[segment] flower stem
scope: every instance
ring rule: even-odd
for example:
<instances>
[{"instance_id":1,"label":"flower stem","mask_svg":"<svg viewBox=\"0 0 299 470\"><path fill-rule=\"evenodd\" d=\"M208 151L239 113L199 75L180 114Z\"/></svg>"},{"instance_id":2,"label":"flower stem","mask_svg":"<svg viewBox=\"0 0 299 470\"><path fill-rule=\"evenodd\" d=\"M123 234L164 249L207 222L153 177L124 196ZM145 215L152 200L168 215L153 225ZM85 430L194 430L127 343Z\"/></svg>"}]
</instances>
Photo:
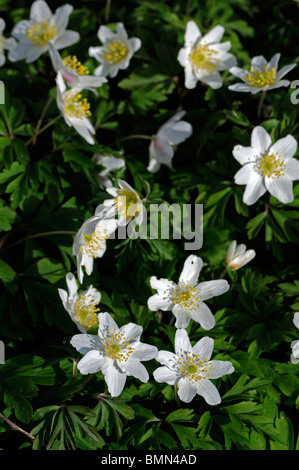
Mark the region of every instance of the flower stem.
<instances>
[{"instance_id":1,"label":"flower stem","mask_svg":"<svg viewBox=\"0 0 299 470\"><path fill-rule=\"evenodd\" d=\"M20 432L24 434L31 439L35 440L35 437L18 426L11 421L2 414L0 412L0 418L2 419L9 424L11 428Z\"/></svg>"},{"instance_id":2,"label":"flower stem","mask_svg":"<svg viewBox=\"0 0 299 470\"><path fill-rule=\"evenodd\" d=\"M38 136L40 127L45 115L55 95L53 94L48 100L45 105L37 124L34 135L33 134L32 141L35 145L37 136Z\"/></svg>"},{"instance_id":3,"label":"flower stem","mask_svg":"<svg viewBox=\"0 0 299 470\"><path fill-rule=\"evenodd\" d=\"M188 18L190 15L190 8L192 0L187 0L186 8L185 10L185 14Z\"/></svg>"},{"instance_id":4,"label":"flower stem","mask_svg":"<svg viewBox=\"0 0 299 470\"><path fill-rule=\"evenodd\" d=\"M258 122L260 121L262 106L266 95L266 91L265 89L262 93L261 97L260 98L259 105L258 103L257 118Z\"/></svg>"},{"instance_id":5,"label":"flower stem","mask_svg":"<svg viewBox=\"0 0 299 470\"><path fill-rule=\"evenodd\" d=\"M107 0L106 2L105 15L105 22L107 23L109 22L110 12L111 4L111 0Z\"/></svg>"},{"instance_id":6,"label":"flower stem","mask_svg":"<svg viewBox=\"0 0 299 470\"><path fill-rule=\"evenodd\" d=\"M53 235L76 235L77 232L71 231L52 231L48 232L45 232L28 236L21 239L1 249L1 251L5 251L21 243L30 239L46 236Z\"/></svg>"},{"instance_id":7,"label":"flower stem","mask_svg":"<svg viewBox=\"0 0 299 470\"><path fill-rule=\"evenodd\" d=\"M218 278L219 279L223 279L225 276L228 270L228 268L226 267Z\"/></svg>"},{"instance_id":8,"label":"flower stem","mask_svg":"<svg viewBox=\"0 0 299 470\"><path fill-rule=\"evenodd\" d=\"M176 385L174 385L174 392L175 400L179 408L180 406L181 408L180 398L179 400L178 391L178 386Z\"/></svg>"},{"instance_id":9,"label":"flower stem","mask_svg":"<svg viewBox=\"0 0 299 470\"><path fill-rule=\"evenodd\" d=\"M54 118L50 121L43 127L39 130L37 134L36 133L26 142L26 146L28 146L31 142L34 144L35 144L37 136L41 134L43 132L48 128L53 125L56 121L62 117L60 114L59 116L58 116Z\"/></svg>"}]
</instances>

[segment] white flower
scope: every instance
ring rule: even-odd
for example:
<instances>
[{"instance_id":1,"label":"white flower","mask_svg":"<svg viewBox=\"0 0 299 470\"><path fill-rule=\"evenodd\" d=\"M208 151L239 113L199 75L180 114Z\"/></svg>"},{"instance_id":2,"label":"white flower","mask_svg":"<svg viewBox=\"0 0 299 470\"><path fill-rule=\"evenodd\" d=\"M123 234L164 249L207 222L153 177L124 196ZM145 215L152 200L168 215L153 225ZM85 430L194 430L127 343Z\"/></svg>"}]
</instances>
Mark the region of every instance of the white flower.
<instances>
[{"instance_id":1,"label":"white flower","mask_svg":"<svg viewBox=\"0 0 299 470\"><path fill-rule=\"evenodd\" d=\"M245 83L237 83L229 86L228 88L233 91L248 92L255 94L261 91L265 91L289 85L290 81L281 79L297 65L295 64L285 65L279 72L277 69L281 53L276 53L268 63L263 56L257 56L252 59L250 71L233 66L228 71L233 75L241 79Z\"/></svg>"},{"instance_id":2,"label":"white flower","mask_svg":"<svg viewBox=\"0 0 299 470\"><path fill-rule=\"evenodd\" d=\"M78 288L75 277L71 272L66 275L66 280L68 291L59 288L58 291L64 307L69 314L71 318L76 324L78 328L82 333L87 333L85 332L98 324L98 316L99 308L95 308L101 299L101 294L92 285L85 291L78 295Z\"/></svg>"},{"instance_id":3,"label":"white flower","mask_svg":"<svg viewBox=\"0 0 299 470\"><path fill-rule=\"evenodd\" d=\"M119 188L111 187L106 188L106 190L114 199L108 199L103 202L103 206L107 208L106 218L118 216L118 225L121 226L127 225L132 219L134 216L138 224L141 224L143 216L143 210L142 212L143 205L141 200L137 192L126 182L124 180L118 179Z\"/></svg>"},{"instance_id":4,"label":"white flower","mask_svg":"<svg viewBox=\"0 0 299 470\"><path fill-rule=\"evenodd\" d=\"M299 361L299 340L298 340L291 342L292 353L291 358L291 362L295 364L297 364ZM299 312L296 312L294 315L293 322L295 326L299 329Z\"/></svg>"},{"instance_id":5,"label":"white flower","mask_svg":"<svg viewBox=\"0 0 299 470\"><path fill-rule=\"evenodd\" d=\"M149 165L147 169L149 172L156 173L160 168L161 164L165 164L171 168L172 159L175 151L174 147L188 138L192 133L192 127L190 123L180 120L186 113L185 111L181 111L176 113L176 114L160 127L157 133L153 138L150 144L149 151Z\"/></svg>"},{"instance_id":6,"label":"white flower","mask_svg":"<svg viewBox=\"0 0 299 470\"><path fill-rule=\"evenodd\" d=\"M208 379L216 379L228 374L231 374L234 370L231 362L218 360L210 360L213 351L214 343L213 339L205 336L192 347L186 330L182 329L177 329L175 337L175 354L168 351L159 351L156 360L163 366L156 369L153 373L154 377L157 382L165 382L170 385L178 385L178 397L184 402L188 403L192 401L196 394L201 395L209 405L217 405L222 401L216 386Z\"/></svg>"},{"instance_id":7,"label":"white flower","mask_svg":"<svg viewBox=\"0 0 299 470\"><path fill-rule=\"evenodd\" d=\"M90 110L90 106L86 98L82 98L81 89L73 88L67 90L67 88L60 72L56 75L57 91L57 105L67 125L74 128L89 144L94 145L94 140L93 135L95 134L95 130L88 118L91 114Z\"/></svg>"},{"instance_id":8,"label":"white flower","mask_svg":"<svg viewBox=\"0 0 299 470\"><path fill-rule=\"evenodd\" d=\"M271 137L263 127L258 126L253 129L251 136L251 146L247 147L239 145L235 146L232 153L234 157L243 167L235 174L235 183L239 185L246 185L243 197L244 204L252 205L267 191L281 202L286 204L292 202L294 198L293 193L293 180L299 179L299 162L293 156L297 149L297 142L290 134L283 138L272 144Z\"/></svg>"},{"instance_id":9,"label":"white flower","mask_svg":"<svg viewBox=\"0 0 299 470\"><path fill-rule=\"evenodd\" d=\"M124 27L123 23L117 23L116 28L116 33L113 33L107 26L101 25L98 31L98 37L104 46L98 47L89 47L89 55L102 64L96 68L95 75L102 76L106 76L110 75L111 78L115 77L118 73L119 70L126 69L129 65L130 60L135 52L141 47L141 43L140 39L135 37L128 39L127 33Z\"/></svg>"},{"instance_id":10,"label":"white flower","mask_svg":"<svg viewBox=\"0 0 299 470\"><path fill-rule=\"evenodd\" d=\"M222 79L219 71L226 70L236 65L236 57L227 51L231 48L231 41L221 42L225 29L221 25L216 26L209 32L203 36L202 35L197 25L194 21L189 21L186 27L184 48L180 49L177 60L185 69L185 87L188 89L194 89L199 80L214 89L222 87Z\"/></svg>"},{"instance_id":11,"label":"white flower","mask_svg":"<svg viewBox=\"0 0 299 470\"><path fill-rule=\"evenodd\" d=\"M132 376L144 382L149 381L149 374L141 361L147 361L156 357L158 351L156 347L140 342L140 337L143 331L142 327L133 323L129 323L119 328L108 312L99 313L98 320L99 324L98 335L80 334L73 336L70 342L84 357L78 362L78 369L83 375L95 373L100 371L104 374L105 380L108 386L108 390L112 397L120 395L124 388L127 376Z\"/></svg>"},{"instance_id":12,"label":"white flower","mask_svg":"<svg viewBox=\"0 0 299 470\"><path fill-rule=\"evenodd\" d=\"M6 56L5 58L4 50L11 50L17 44L14 38L8 38L8 39L3 36L3 32L5 28L6 24L4 20L0 17L0 67L3 66L6 61Z\"/></svg>"},{"instance_id":13,"label":"white flower","mask_svg":"<svg viewBox=\"0 0 299 470\"><path fill-rule=\"evenodd\" d=\"M238 248L235 240L231 242L231 243L227 251L226 256L226 265L232 270L238 270L246 264L250 262L256 255L255 251L252 249L246 251L246 244L239 244Z\"/></svg>"},{"instance_id":14,"label":"white flower","mask_svg":"<svg viewBox=\"0 0 299 470\"><path fill-rule=\"evenodd\" d=\"M197 283L198 277L203 264L202 259L194 255L190 255L185 261L183 270L179 278L178 284L163 278L159 279L155 277L151 277L150 282L152 288L157 290L157 294L151 296L148 300L148 308L153 311L161 310L166 311L172 310L173 314L176 318L175 326L178 328L187 328L191 319L199 323L206 330L213 328L215 324L215 320L211 311L204 301L211 298L222 294L228 291L229 285L226 280L220 280L208 281Z\"/></svg>"},{"instance_id":15,"label":"white flower","mask_svg":"<svg viewBox=\"0 0 299 470\"><path fill-rule=\"evenodd\" d=\"M27 63L32 62L39 58L42 54L48 50L50 40L57 50L68 47L78 41L79 35L77 32L66 29L70 15L73 9L72 5L66 4L56 9L54 15L47 4L44 0L37 0L32 4L30 12L30 20L22 20L15 25L12 31L12 35L18 40L18 44L10 51L8 56L11 61L17 61L25 59Z\"/></svg>"},{"instance_id":16,"label":"white flower","mask_svg":"<svg viewBox=\"0 0 299 470\"><path fill-rule=\"evenodd\" d=\"M109 156L104 154L98 154L93 157L93 159L96 163L106 168L100 172L96 174L96 180L100 187L103 188L111 187L113 185L111 180L109 177L111 171L119 169L125 167L125 162L123 158L118 158L113 156Z\"/></svg>"},{"instance_id":17,"label":"white flower","mask_svg":"<svg viewBox=\"0 0 299 470\"><path fill-rule=\"evenodd\" d=\"M105 219L103 213L97 213L96 215L85 221L74 238L73 249L73 254L77 260L78 278L81 284L83 280L83 272L82 267L84 266L87 274L90 275L93 270L93 263L95 258L101 258L104 254L106 250L106 241L109 237L117 228L117 221L114 219Z\"/></svg>"},{"instance_id":18,"label":"white flower","mask_svg":"<svg viewBox=\"0 0 299 470\"><path fill-rule=\"evenodd\" d=\"M76 56L68 56L63 59L55 48L51 41L49 43L49 50L52 63L54 69L56 73L60 73L65 81L69 87L74 88L83 89L89 90L96 94L98 94L94 87L99 87L108 81L105 77L97 77L89 75L89 70L80 62L78 60Z\"/></svg>"}]
</instances>

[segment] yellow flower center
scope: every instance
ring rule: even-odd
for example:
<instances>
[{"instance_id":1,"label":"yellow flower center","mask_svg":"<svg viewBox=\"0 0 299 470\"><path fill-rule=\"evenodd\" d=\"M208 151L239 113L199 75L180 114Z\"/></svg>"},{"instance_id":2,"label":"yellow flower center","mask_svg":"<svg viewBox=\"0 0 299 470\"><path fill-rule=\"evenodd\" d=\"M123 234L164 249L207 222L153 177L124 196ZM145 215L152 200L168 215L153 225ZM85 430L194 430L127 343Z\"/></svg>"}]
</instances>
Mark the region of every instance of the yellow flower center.
<instances>
[{"instance_id":1,"label":"yellow flower center","mask_svg":"<svg viewBox=\"0 0 299 470\"><path fill-rule=\"evenodd\" d=\"M91 257L96 258L98 257L99 253L99 251L103 250L105 246L105 242L109 237L107 230L102 228L102 227L97 226L94 233L90 235L83 235L84 243L84 245L81 245L81 249L84 255L85 254L86 254Z\"/></svg>"},{"instance_id":2,"label":"yellow flower center","mask_svg":"<svg viewBox=\"0 0 299 470\"><path fill-rule=\"evenodd\" d=\"M265 155L257 159L255 167L256 171L263 176L274 179L280 177L285 174L284 171L286 169L286 165L283 159L278 155L269 154L265 154Z\"/></svg>"},{"instance_id":3,"label":"yellow flower center","mask_svg":"<svg viewBox=\"0 0 299 470\"><path fill-rule=\"evenodd\" d=\"M82 93L75 93L71 90L70 90L63 93L62 97L64 102L64 110L67 115L71 117L76 118L82 119L83 117L87 117L91 116L90 105L85 97L82 99Z\"/></svg>"},{"instance_id":4,"label":"yellow flower center","mask_svg":"<svg viewBox=\"0 0 299 470\"><path fill-rule=\"evenodd\" d=\"M171 298L174 304L178 304L187 310L197 310L199 307L202 300L202 296L200 296L200 292L197 288L197 283L195 286L191 286L184 282L182 282L169 292Z\"/></svg>"},{"instance_id":5,"label":"yellow flower center","mask_svg":"<svg viewBox=\"0 0 299 470\"><path fill-rule=\"evenodd\" d=\"M115 329L113 332L109 331L105 334L105 338L101 341L105 351L106 355L111 358L117 360L121 362L126 362L129 358L129 357L136 348L131 347L129 341L125 339L125 333L118 331L117 333ZM133 340L133 338L130 339Z\"/></svg>"},{"instance_id":6,"label":"yellow flower center","mask_svg":"<svg viewBox=\"0 0 299 470\"><path fill-rule=\"evenodd\" d=\"M89 70L79 61L78 60L76 56L70 56L70 55L63 59L63 64L70 70L75 72L79 75L87 75L89 74Z\"/></svg>"},{"instance_id":7,"label":"yellow flower center","mask_svg":"<svg viewBox=\"0 0 299 470\"><path fill-rule=\"evenodd\" d=\"M218 64L219 60L214 56L218 54L218 51L214 50L203 44L199 44L199 46L191 51L189 57L192 64L196 67L207 73L210 73L214 71Z\"/></svg>"},{"instance_id":8,"label":"yellow flower center","mask_svg":"<svg viewBox=\"0 0 299 470\"><path fill-rule=\"evenodd\" d=\"M56 35L56 29L54 25L48 24L48 20L46 20L42 23L37 23L33 25L30 26L28 30L28 36L35 46L47 46L49 41L49 40L53 39Z\"/></svg>"},{"instance_id":9,"label":"yellow flower center","mask_svg":"<svg viewBox=\"0 0 299 470\"><path fill-rule=\"evenodd\" d=\"M276 70L274 67L270 69L269 69L265 66L264 66L262 71L258 70L255 68L251 69L248 73L244 78L245 82L252 87L257 88L262 88L266 86L271 86L274 84L276 77Z\"/></svg>"},{"instance_id":10,"label":"yellow flower center","mask_svg":"<svg viewBox=\"0 0 299 470\"><path fill-rule=\"evenodd\" d=\"M119 63L123 60L124 60L128 53L128 49L126 44L122 41L119 39L113 39L112 41L108 43L101 57L103 61L107 61L110 65L115 65Z\"/></svg>"},{"instance_id":11,"label":"yellow flower center","mask_svg":"<svg viewBox=\"0 0 299 470\"><path fill-rule=\"evenodd\" d=\"M140 205L139 203L137 194L133 191L128 189L124 189L119 191L119 195L115 202L118 213L120 215L127 219L132 218L133 214L128 215L128 210L131 206L136 204L136 208L135 215L140 211Z\"/></svg>"},{"instance_id":12,"label":"yellow flower center","mask_svg":"<svg viewBox=\"0 0 299 470\"><path fill-rule=\"evenodd\" d=\"M94 299L88 294L81 294L75 302L74 307L74 316L75 320L79 322L84 328L90 329L98 324L98 314L96 313L100 311L100 308L96 308L96 304Z\"/></svg>"},{"instance_id":13,"label":"yellow flower center","mask_svg":"<svg viewBox=\"0 0 299 470\"><path fill-rule=\"evenodd\" d=\"M195 383L199 381L210 377L210 372L212 368L212 363L205 358L200 358L200 356L190 352L186 355L181 355L178 361L177 366L177 370L180 375L183 376L193 383Z\"/></svg>"}]
</instances>

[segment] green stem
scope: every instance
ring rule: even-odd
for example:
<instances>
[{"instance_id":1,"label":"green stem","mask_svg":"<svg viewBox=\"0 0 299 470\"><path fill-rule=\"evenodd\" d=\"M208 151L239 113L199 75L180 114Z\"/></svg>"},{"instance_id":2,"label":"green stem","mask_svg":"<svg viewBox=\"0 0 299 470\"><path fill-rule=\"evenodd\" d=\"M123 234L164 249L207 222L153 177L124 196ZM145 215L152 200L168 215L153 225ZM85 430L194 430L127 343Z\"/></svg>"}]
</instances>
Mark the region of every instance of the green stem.
<instances>
[{"instance_id":1,"label":"green stem","mask_svg":"<svg viewBox=\"0 0 299 470\"><path fill-rule=\"evenodd\" d=\"M262 106L266 95L266 91L265 89L262 93L261 97L260 98L259 105L258 103L257 118L258 122L260 121Z\"/></svg>"},{"instance_id":2,"label":"green stem","mask_svg":"<svg viewBox=\"0 0 299 470\"><path fill-rule=\"evenodd\" d=\"M151 136L139 134L135 134L137 135L132 135L120 138L113 142L108 145L111 146L119 143L120 142L133 139L142 139L151 140L154 138Z\"/></svg>"},{"instance_id":3,"label":"green stem","mask_svg":"<svg viewBox=\"0 0 299 470\"><path fill-rule=\"evenodd\" d=\"M30 239L32 239L45 236L54 235L76 235L77 232L71 231L51 231L49 232L45 232L28 236L21 239L1 249L1 251L5 251L21 243Z\"/></svg>"},{"instance_id":4,"label":"green stem","mask_svg":"<svg viewBox=\"0 0 299 470\"><path fill-rule=\"evenodd\" d=\"M187 0L186 8L185 10L185 14L188 18L190 15L190 8L192 0Z\"/></svg>"},{"instance_id":5,"label":"green stem","mask_svg":"<svg viewBox=\"0 0 299 470\"><path fill-rule=\"evenodd\" d=\"M176 385L174 385L174 392L175 400L179 408L181 407L180 398L179 400L178 391L178 386Z\"/></svg>"},{"instance_id":6,"label":"green stem","mask_svg":"<svg viewBox=\"0 0 299 470\"><path fill-rule=\"evenodd\" d=\"M226 267L219 277L218 279L223 279L225 276L228 270L228 268Z\"/></svg>"},{"instance_id":7,"label":"green stem","mask_svg":"<svg viewBox=\"0 0 299 470\"><path fill-rule=\"evenodd\" d=\"M110 12L111 4L111 0L107 0L106 2L105 15L105 22L107 23L109 22Z\"/></svg>"},{"instance_id":8,"label":"green stem","mask_svg":"<svg viewBox=\"0 0 299 470\"><path fill-rule=\"evenodd\" d=\"M43 132L48 128L53 125L56 121L62 117L62 115L60 115L55 118L54 118L50 121L43 127L39 130L37 134L33 134L35 135L29 139L26 143L26 147L27 146L32 142L34 144L35 144L37 136L41 134Z\"/></svg>"},{"instance_id":9,"label":"green stem","mask_svg":"<svg viewBox=\"0 0 299 470\"><path fill-rule=\"evenodd\" d=\"M37 136L38 136L41 124L48 109L55 95L53 94L48 100L42 112L37 124L34 135L33 135L32 140L33 146L36 142Z\"/></svg>"}]
</instances>

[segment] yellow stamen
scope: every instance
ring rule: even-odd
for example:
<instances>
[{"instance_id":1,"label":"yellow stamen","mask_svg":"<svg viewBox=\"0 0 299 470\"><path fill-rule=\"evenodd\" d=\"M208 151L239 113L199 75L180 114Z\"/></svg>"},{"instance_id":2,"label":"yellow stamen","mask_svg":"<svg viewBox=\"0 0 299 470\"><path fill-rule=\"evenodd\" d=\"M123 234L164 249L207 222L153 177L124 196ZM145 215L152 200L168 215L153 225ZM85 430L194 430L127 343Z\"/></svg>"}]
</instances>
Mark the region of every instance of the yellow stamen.
<instances>
[{"instance_id":1,"label":"yellow stamen","mask_svg":"<svg viewBox=\"0 0 299 470\"><path fill-rule=\"evenodd\" d=\"M75 72L79 75L87 75L89 74L89 70L79 61L78 60L76 56L70 56L70 55L63 59L63 64L70 70Z\"/></svg>"},{"instance_id":2,"label":"yellow stamen","mask_svg":"<svg viewBox=\"0 0 299 470\"><path fill-rule=\"evenodd\" d=\"M181 306L187 310L197 310L199 307L202 300L202 296L200 296L200 292L197 288L197 283L195 286L191 286L187 283L181 282L176 288L172 289L168 294L172 299L173 303Z\"/></svg>"},{"instance_id":3,"label":"yellow stamen","mask_svg":"<svg viewBox=\"0 0 299 470\"><path fill-rule=\"evenodd\" d=\"M90 235L83 235L84 243L85 241L84 245L81 245L81 249L84 255L85 254L86 254L91 257L96 258L97 258L99 254L99 250L103 250L105 246L105 242L109 237L107 230L99 226L97 226L94 233Z\"/></svg>"},{"instance_id":4,"label":"yellow stamen","mask_svg":"<svg viewBox=\"0 0 299 470\"><path fill-rule=\"evenodd\" d=\"M76 301L74 307L74 316L75 320L79 322L84 328L90 329L98 324L98 314L96 313L100 311L100 308L96 308L96 304L94 299L88 294L81 294Z\"/></svg>"},{"instance_id":5,"label":"yellow stamen","mask_svg":"<svg viewBox=\"0 0 299 470\"><path fill-rule=\"evenodd\" d=\"M213 72L217 66L220 61L214 55L218 55L218 51L214 50L203 44L199 44L199 46L191 51L189 56L190 60L195 67L198 68L207 73Z\"/></svg>"},{"instance_id":6,"label":"yellow stamen","mask_svg":"<svg viewBox=\"0 0 299 470\"><path fill-rule=\"evenodd\" d=\"M283 159L278 155L266 154L258 159L257 159L255 167L256 171L263 176L274 179L282 176L285 174L284 171L286 169L286 165Z\"/></svg>"},{"instance_id":7,"label":"yellow stamen","mask_svg":"<svg viewBox=\"0 0 299 470\"><path fill-rule=\"evenodd\" d=\"M119 63L123 60L124 60L128 53L128 49L126 44L122 41L119 39L113 39L112 41L108 43L106 47L104 52L101 57L103 61L107 61L110 65L115 65Z\"/></svg>"},{"instance_id":8,"label":"yellow stamen","mask_svg":"<svg viewBox=\"0 0 299 470\"><path fill-rule=\"evenodd\" d=\"M262 88L266 86L271 86L274 84L276 77L276 70L273 66L270 70L265 66L263 66L263 71L259 70L255 68L251 69L248 73L244 78L245 82L252 87L258 88Z\"/></svg>"},{"instance_id":9,"label":"yellow stamen","mask_svg":"<svg viewBox=\"0 0 299 470\"><path fill-rule=\"evenodd\" d=\"M46 20L42 23L37 23L33 25L30 26L28 30L28 35L29 39L33 42L34 45L39 46L47 46L49 41L49 40L53 39L56 35L56 29L54 25L48 24L48 20Z\"/></svg>"},{"instance_id":10,"label":"yellow stamen","mask_svg":"<svg viewBox=\"0 0 299 470\"><path fill-rule=\"evenodd\" d=\"M136 210L135 214L139 212L140 210L140 205L139 203L137 194L133 191L128 189L124 189L119 191L119 196L116 200L115 204L119 215L123 215L122 216L127 219L132 218L133 214L128 215L128 210L131 206L136 204Z\"/></svg>"},{"instance_id":11,"label":"yellow stamen","mask_svg":"<svg viewBox=\"0 0 299 470\"><path fill-rule=\"evenodd\" d=\"M126 362L129 358L129 357L135 349L130 346L130 342L127 340L125 340L125 332L113 332L109 331L105 334L105 338L101 341L105 351L106 355L111 358L117 360L121 362ZM133 340L133 338L130 339Z\"/></svg>"},{"instance_id":12,"label":"yellow stamen","mask_svg":"<svg viewBox=\"0 0 299 470\"><path fill-rule=\"evenodd\" d=\"M193 383L195 383L199 381L210 377L210 372L212 368L212 363L207 360L206 358L202 358L198 355L194 354L190 352L186 355L181 355L178 361L177 366L178 373L186 378Z\"/></svg>"},{"instance_id":13,"label":"yellow stamen","mask_svg":"<svg viewBox=\"0 0 299 470\"><path fill-rule=\"evenodd\" d=\"M65 113L71 117L82 119L83 117L87 117L91 116L90 105L85 97L82 100L82 94L78 93L75 93L71 90L68 91L62 94L62 96L64 103L64 109Z\"/></svg>"}]
</instances>

